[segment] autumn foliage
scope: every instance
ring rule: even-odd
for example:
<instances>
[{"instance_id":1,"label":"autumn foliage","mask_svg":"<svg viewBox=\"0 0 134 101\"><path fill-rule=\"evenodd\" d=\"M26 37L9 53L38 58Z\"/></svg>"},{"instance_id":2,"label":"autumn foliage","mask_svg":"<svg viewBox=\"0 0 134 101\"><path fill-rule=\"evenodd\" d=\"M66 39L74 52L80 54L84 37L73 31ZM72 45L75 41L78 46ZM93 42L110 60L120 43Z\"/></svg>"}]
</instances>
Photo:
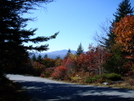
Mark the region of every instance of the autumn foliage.
<instances>
[{"instance_id":1,"label":"autumn foliage","mask_svg":"<svg viewBox=\"0 0 134 101\"><path fill-rule=\"evenodd\" d=\"M80 55L77 60L77 65L79 68L83 68L83 69L86 73L87 71L90 72L96 72L97 74L101 74L104 70L103 71L103 67L100 66L104 63L104 62L106 58L106 53L102 47L89 47L89 51L87 51L87 52Z\"/></svg>"},{"instance_id":2,"label":"autumn foliage","mask_svg":"<svg viewBox=\"0 0 134 101\"><path fill-rule=\"evenodd\" d=\"M44 69L44 65L39 63L40 62L33 61L32 64L34 71L34 75L40 75L41 73Z\"/></svg>"},{"instance_id":3,"label":"autumn foliage","mask_svg":"<svg viewBox=\"0 0 134 101\"><path fill-rule=\"evenodd\" d=\"M123 18L118 22L114 23L114 26L113 31L116 36L115 39L116 43L117 43L122 46L122 51L129 52L130 53L134 52L134 16L127 16Z\"/></svg>"},{"instance_id":4,"label":"autumn foliage","mask_svg":"<svg viewBox=\"0 0 134 101\"><path fill-rule=\"evenodd\" d=\"M66 75L66 71L67 71L66 67L62 66L58 66L60 67L56 67L54 70L54 71L51 76L52 77L56 79L64 79L64 78Z\"/></svg>"},{"instance_id":5,"label":"autumn foliage","mask_svg":"<svg viewBox=\"0 0 134 101\"><path fill-rule=\"evenodd\" d=\"M55 65L55 60L50 58L45 58L41 60L40 63L44 65L45 68L48 68L56 66Z\"/></svg>"}]
</instances>

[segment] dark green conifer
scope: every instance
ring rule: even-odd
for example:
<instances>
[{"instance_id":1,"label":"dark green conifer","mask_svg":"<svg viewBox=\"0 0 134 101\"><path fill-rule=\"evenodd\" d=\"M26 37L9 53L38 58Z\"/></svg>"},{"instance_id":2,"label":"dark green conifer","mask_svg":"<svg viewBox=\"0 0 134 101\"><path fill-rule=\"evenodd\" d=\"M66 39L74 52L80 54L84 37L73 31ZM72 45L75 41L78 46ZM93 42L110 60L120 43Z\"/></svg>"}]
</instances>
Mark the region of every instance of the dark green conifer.
<instances>
[{"instance_id":1,"label":"dark green conifer","mask_svg":"<svg viewBox=\"0 0 134 101\"><path fill-rule=\"evenodd\" d=\"M108 31L110 31L107 36L109 37L104 39L106 41L103 43L106 48L109 49L115 44L115 42L114 38L116 37L112 31L113 27L113 25L115 22L119 22L121 18L125 17L127 15L133 15L134 11L132 6L131 8L131 5L130 0L122 0L122 2L118 5L117 12L116 10L115 14L113 14L115 18L114 19L111 23L110 30Z\"/></svg>"},{"instance_id":2,"label":"dark green conifer","mask_svg":"<svg viewBox=\"0 0 134 101\"><path fill-rule=\"evenodd\" d=\"M84 52L84 50L81 43L80 44L77 49L76 54L78 56Z\"/></svg>"},{"instance_id":3,"label":"dark green conifer","mask_svg":"<svg viewBox=\"0 0 134 101\"><path fill-rule=\"evenodd\" d=\"M0 77L5 69L6 70L9 72L12 71L16 72L21 71L21 66L22 68L24 63L25 65L28 60L28 51L26 50L34 50L41 51L48 50L48 44L39 46L35 46L29 45L31 46L25 46L24 43L32 42L35 43L47 41L51 39L55 38L58 33L56 33L53 35L49 37L45 37L43 36L39 37L31 38L31 36L34 36L37 29L25 29L25 28L27 25L27 21L33 20L28 18L23 18L22 15L29 12L29 10L33 10L37 7L36 6L42 3L48 3L53 0L0 0L0 49L0 65Z\"/></svg>"},{"instance_id":4,"label":"dark green conifer","mask_svg":"<svg viewBox=\"0 0 134 101\"><path fill-rule=\"evenodd\" d=\"M72 54L70 49L68 49L68 51L65 57L66 58L68 58L70 54Z\"/></svg>"}]
</instances>

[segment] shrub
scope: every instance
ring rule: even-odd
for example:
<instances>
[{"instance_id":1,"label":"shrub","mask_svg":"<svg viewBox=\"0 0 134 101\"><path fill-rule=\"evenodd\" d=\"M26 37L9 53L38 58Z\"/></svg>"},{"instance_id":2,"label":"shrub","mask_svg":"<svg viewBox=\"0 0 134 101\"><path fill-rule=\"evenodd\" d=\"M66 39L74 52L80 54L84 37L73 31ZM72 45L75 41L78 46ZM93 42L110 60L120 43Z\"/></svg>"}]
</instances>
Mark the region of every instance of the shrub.
<instances>
[{"instance_id":1,"label":"shrub","mask_svg":"<svg viewBox=\"0 0 134 101\"><path fill-rule=\"evenodd\" d=\"M88 83L92 83L96 81L100 78L100 75L96 75L96 76L86 78L85 82Z\"/></svg>"},{"instance_id":2,"label":"shrub","mask_svg":"<svg viewBox=\"0 0 134 101\"><path fill-rule=\"evenodd\" d=\"M121 80L121 75L119 74L113 73L109 73L111 74L102 74L102 78L108 80L112 81L116 81Z\"/></svg>"},{"instance_id":3,"label":"shrub","mask_svg":"<svg viewBox=\"0 0 134 101\"><path fill-rule=\"evenodd\" d=\"M103 82L108 81L106 82L112 81L116 81L121 80L121 75L114 73L109 73L111 74L106 74L98 75L91 77L86 78L85 82L88 83L99 82Z\"/></svg>"},{"instance_id":4,"label":"shrub","mask_svg":"<svg viewBox=\"0 0 134 101\"><path fill-rule=\"evenodd\" d=\"M56 67L54 70L54 71L51 76L52 77L55 79L64 79L64 78L66 75L66 71L67 71L66 67L62 66L58 66L60 67Z\"/></svg>"},{"instance_id":5,"label":"shrub","mask_svg":"<svg viewBox=\"0 0 134 101\"><path fill-rule=\"evenodd\" d=\"M33 75L39 76L42 72L44 69L44 65L43 65L38 62L34 61L33 63L32 61L32 65L34 70L34 74Z\"/></svg>"},{"instance_id":6,"label":"shrub","mask_svg":"<svg viewBox=\"0 0 134 101\"><path fill-rule=\"evenodd\" d=\"M54 71L54 67L49 67L51 68L46 68L43 74L45 78L46 77L50 77Z\"/></svg>"}]
</instances>

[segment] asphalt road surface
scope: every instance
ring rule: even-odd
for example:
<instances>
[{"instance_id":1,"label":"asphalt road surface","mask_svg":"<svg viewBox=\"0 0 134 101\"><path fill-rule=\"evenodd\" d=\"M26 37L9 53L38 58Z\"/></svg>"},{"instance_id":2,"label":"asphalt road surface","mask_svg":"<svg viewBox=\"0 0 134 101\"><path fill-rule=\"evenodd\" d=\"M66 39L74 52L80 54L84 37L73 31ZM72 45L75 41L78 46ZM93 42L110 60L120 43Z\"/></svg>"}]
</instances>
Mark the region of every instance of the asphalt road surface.
<instances>
[{"instance_id":1,"label":"asphalt road surface","mask_svg":"<svg viewBox=\"0 0 134 101\"><path fill-rule=\"evenodd\" d=\"M99 87L87 85L82 85L67 83L54 81L43 78L30 76L18 75L8 74L7 76L9 79L14 81L22 85L22 86L27 92L31 98L35 101L134 101L134 90L120 89L111 88L107 87Z\"/></svg>"}]
</instances>

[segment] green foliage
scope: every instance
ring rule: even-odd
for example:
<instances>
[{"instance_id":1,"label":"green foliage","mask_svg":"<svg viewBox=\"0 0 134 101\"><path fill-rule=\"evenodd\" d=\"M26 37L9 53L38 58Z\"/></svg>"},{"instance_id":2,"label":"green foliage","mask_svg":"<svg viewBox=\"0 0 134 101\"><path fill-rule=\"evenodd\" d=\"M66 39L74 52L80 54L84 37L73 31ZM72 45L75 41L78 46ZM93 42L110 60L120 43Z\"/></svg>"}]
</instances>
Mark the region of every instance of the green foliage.
<instances>
[{"instance_id":1,"label":"green foliage","mask_svg":"<svg viewBox=\"0 0 134 101\"><path fill-rule=\"evenodd\" d=\"M43 76L46 77L50 77L54 71L54 67L50 67L52 68L46 68L44 72L43 71Z\"/></svg>"},{"instance_id":2,"label":"green foliage","mask_svg":"<svg viewBox=\"0 0 134 101\"><path fill-rule=\"evenodd\" d=\"M48 58L48 55L46 54L45 53L44 58Z\"/></svg>"},{"instance_id":3,"label":"green foliage","mask_svg":"<svg viewBox=\"0 0 134 101\"><path fill-rule=\"evenodd\" d=\"M15 70L21 72L21 68L20 70L19 67L24 67L23 63L24 64L26 63L28 59L28 55L27 50L34 50L41 51L48 50L48 45L35 46L35 47L31 45L29 46L24 46L24 43L32 42L35 43L47 41L56 37L58 33L56 33L53 35L49 37L45 37L43 36L39 37L35 37L31 38L31 36L34 36L37 29L28 30L24 28L27 26L27 22L33 19L25 18L24 18L21 16L25 13L29 13L29 10L34 10L36 6L40 4L38 3L47 3L51 1L52 0L33 0L35 1L27 0L0 0L0 44L1 50L0 48L0 53L2 53L0 56L0 65L1 63L0 70L0 75L1 75L3 70L7 70L4 68L9 68L9 69L14 71Z\"/></svg>"},{"instance_id":4,"label":"green foliage","mask_svg":"<svg viewBox=\"0 0 134 101\"><path fill-rule=\"evenodd\" d=\"M108 49L110 49L115 43L115 39L114 38L116 37L112 31L114 23L117 22L119 22L121 19L122 18L126 16L127 15L133 15L134 11L132 7L131 6L130 0L122 0L122 1L119 5L116 12L114 13L116 14L113 14L115 18L112 22L110 28L109 26L110 29L108 35L107 33L108 38L103 38L105 42L104 41L104 46Z\"/></svg>"},{"instance_id":5,"label":"green foliage","mask_svg":"<svg viewBox=\"0 0 134 101\"><path fill-rule=\"evenodd\" d=\"M47 58L42 59L40 62L40 63L44 65L45 68L55 67L55 60L53 59Z\"/></svg>"},{"instance_id":6,"label":"green foliage","mask_svg":"<svg viewBox=\"0 0 134 101\"><path fill-rule=\"evenodd\" d=\"M68 51L65 57L66 58L68 58L70 54L71 55L72 54L70 49L68 49Z\"/></svg>"},{"instance_id":7,"label":"green foliage","mask_svg":"<svg viewBox=\"0 0 134 101\"><path fill-rule=\"evenodd\" d=\"M129 71L125 68L124 69L124 65L127 61L127 59L123 57L122 51L121 50L121 46L117 44L116 43L113 47L112 45L111 52L113 52L108 54L110 54L107 59L105 63L102 65L107 72L111 73L115 73L123 75Z\"/></svg>"},{"instance_id":8,"label":"green foliage","mask_svg":"<svg viewBox=\"0 0 134 101\"><path fill-rule=\"evenodd\" d=\"M122 47L117 44L117 40L114 39L118 38L122 38L117 36L120 35L119 30L115 36L115 34L113 30L115 26L114 25L121 20L121 18L125 17L127 15L133 15L134 11L132 7L131 6L130 0L122 0L122 1L119 5L117 10L114 15L115 19L112 21L108 35L108 37L109 38L105 39L105 45L104 45L111 55L110 57L109 55L109 57L103 65L103 66L105 69L106 70L110 73L112 72L117 73L123 75L129 71L129 69L124 68L125 63L126 65L127 59L125 59L125 57L126 53L121 51L122 49ZM125 42L124 39L123 42ZM118 41L120 41L119 39Z\"/></svg>"},{"instance_id":9,"label":"green foliage","mask_svg":"<svg viewBox=\"0 0 134 101\"><path fill-rule=\"evenodd\" d=\"M106 82L112 81L116 81L121 80L121 75L119 74L113 73L109 73L111 74L107 74L95 75L96 76L86 78L85 82L88 83L99 82L103 83L102 82L108 81Z\"/></svg>"},{"instance_id":10,"label":"green foliage","mask_svg":"<svg viewBox=\"0 0 134 101\"><path fill-rule=\"evenodd\" d=\"M102 78L105 80L116 81L121 80L121 75L119 74L113 73L109 73L111 74L102 74Z\"/></svg>"},{"instance_id":11,"label":"green foliage","mask_svg":"<svg viewBox=\"0 0 134 101\"><path fill-rule=\"evenodd\" d=\"M39 54L37 58L37 60L39 63L42 59L42 56Z\"/></svg>"},{"instance_id":12,"label":"green foliage","mask_svg":"<svg viewBox=\"0 0 134 101\"><path fill-rule=\"evenodd\" d=\"M83 47L82 49L82 44L80 42L80 44L76 52L76 53L78 56L84 52Z\"/></svg>"},{"instance_id":13,"label":"green foliage","mask_svg":"<svg viewBox=\"0 0 134 101\"><path fill-rule=\"evenodd\" d=\"M33 60L31 61L36 61L37 59L35 55L36 54L34 54L31 59Z\"/></svg>"},{"instance_id":14,"label":"green foliage","mask_svg":"<svg viewBox=\"0 0 134 101\"><path fill-rule=\"evenodd\" d=\"M100 75L96 75L96 76L86 78L85 82L88 83L92 83L98 80L101 76Z\"/></svg>"},{"instance_id":15,"label":"green foliage","mask_svg":"<svg viewBox=\"0 0 134 101\"><path fill-rule=\"evenodd\" d=\"M131 6L130 0L122 0L122 1L118 6L118 8L114 15L115 19L114 23L115 22L119 22L121 19L122 18L126 16L127 15L133 15L134 11L132 7Z\"/></svg>"}]
</instances>

